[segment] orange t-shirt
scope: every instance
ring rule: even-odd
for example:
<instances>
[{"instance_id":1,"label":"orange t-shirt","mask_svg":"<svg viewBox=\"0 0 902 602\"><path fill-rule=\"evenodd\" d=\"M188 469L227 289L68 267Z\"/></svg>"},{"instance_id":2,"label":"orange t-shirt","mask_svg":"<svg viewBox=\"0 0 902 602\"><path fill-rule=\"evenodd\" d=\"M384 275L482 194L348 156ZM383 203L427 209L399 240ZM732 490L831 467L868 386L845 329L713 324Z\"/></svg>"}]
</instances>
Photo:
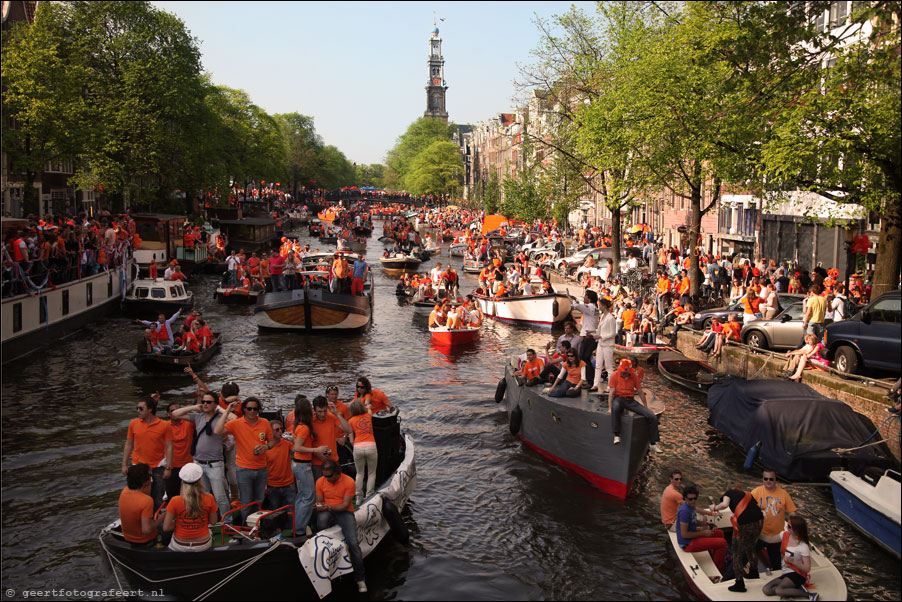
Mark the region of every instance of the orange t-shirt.
<instances>
[{"instance_id":1,"label":"orange t-shirt","mask_svg":"<svg viewBox=\"0 0 902 602\"><path fill-rule=\"evenodd\" d=\"M580 360L578 366L571 366L565 361L562 365L563 369L565 369L567 373L566 380L572 383L576 384L582 379L581 370L586 365L585 361Z\"/></svg>"},{"instance_id":2,"label":"orange t-shirt","mask_svg":"<svg viewBox=\"0 0 902 602\"><path fill-rule=\"evenodd\" d=\"M175 523L174 537L181 540L189 540L204 539L210 535L209 524L209 516L217 516L218 508L214 496L209 493L204 493L201 499L201 510L198 517L189 517L186 513L187 508L185 499L178 494L167 504L166 511L174 517Z\"/></svg>"},{"instance_id":3,"label":"orange t-shirt","mask_svg":"<svg viewBox=\"0 0 902 602\"><path fill-rule=\"evenodd\" d=\"M351 418L350 411L346 404L340 401L336 400L335 404L339 414L347 420Z\"/></svg>"},{"instance_id":4,"label":"orange t-shirt","mask_svg":"<svg viewBox=\"0 0 902 602\"><path fill-rule=\"evenodd\" d=\"M611 376L610 385L614 390L615 397L633 397L636 389L641 389L641 381L638 374L634 372L630 378L625 378L622 373L618 370Z\"/></svg>"},{"instance_id":5,"label":"orange t-shirt","mask_svg":"<svg viewBox=\"0 0 902 602\"><path fill-rule=\"evenodd\" d=\"M361 400L366 402L366 397L370 397L370 411L374 414L387 409L389 400L385 394L380 390L374 388L371 392ZM359 398L357 393L355 393L355 400Z\"/></svg>"},{"instance_id":6,"label":"orange t-shirt","mask_svg":"<svg viewBox=\"0 0 902 602\"><path fill-rule=\"evenodd\" d=\"M679 290L680 296L689 292L690 286L690 281L688 277L682 279L680 285Z\"/></svg>"},{"instance_id":7,"label":"orange t-shirt","mask_svg":"<svg viewBox=\"0 0 902 602\"><path fill-rule=\"evenodd\" d=\"M132 490L125 486L121 493L118 502L122 533L126 541L137 543L145 543L154 539L157 534L156 528L151 534L144 534L141 528L141 518L153 518L153 499L148 495L138 490Z\"/></svg>"},{"instance_id":8,"label":"orange t-shirt","mask_svg":"<svg viewBox=\"0 0 902 602\"><path fill-rule=\"evenodd\" d=\"M240 403L231 411L236 417L241 418L243 415L243 408ZM227 409L229 405L221 395L219 395L218 400L219 406L223 408L223 409Z\"/></svg>"},{"instance_id":9,"label":"orange t-shirt","mask_svg":"<svg viewBox=\"0 0 902 602\"><path fill-rule=\"evenodd\" d=\"M271 426L268 420L258 419L254 425L249 424L246 418L238 418L225 424L225 430L235 437L237 450L236 457L236 463L239 468L256 469L266 468L266 454L254 455L254 446L265 444L273 437Z\"/></svg>"},{"instance_id":10,"label":"orange t-shirt","mask_svg":"<svg viewBox=\"0 0 902 602\"><path fill-rule=\"evenodd\" d=\"M741 323L735 322L729 322L723 326L723 331L728 339L740 340L740 334L742 327Z\"/></svg>"},{"instance_id":11,"label":"orange t-shirt","mask_svg":"<svg viewBox=\"0 0 902 602\"><path fill-rule=\"evenodd\" d=\"M759 308L762 301L760 297L744 297L741 299L741 303L744 308L744 313L750 315L754 314L759 313Z\"/></svg>"},{"instance_id":12,"label":"orange t-shirt","mask_svg":"<svg viewBox=\"0 0 902 602\"><path fill-rule=\"evenodd\" d=\"M165 443L173 440L173 432L169 422L156 418L153 423L149 425L142 419L135 419L130 422L128 429L127 439L135 441L132 456L132 464L147 463L151 469L158 467L165 457Z\"/></svg>"},{"instance_id":13,"label":"orange t-shirt","mask_svg":"<svg viewBox=\"0 0 902 602\"><path fill-rule=\"evenodd\" d=\"M659 278L656 289L659 294L663 294L669 292L671 289L671 281L666 278Z\"/></svg>"},{"instance_id":14,"label":"orange t-shirt","mask_svg":"<svg viewBox=\"0 0 902 602\"><path fill-rule=\"evenodd\" d=\"M309 427L304 424L299 424L294 430L294 436L296 441L300 441L302 446L309 448L313 447L313 439ZM312 457L311 453L294 452L294 459L300 461L310 461Z\"/></svg>"},{"instance_id":15,"label":"orange t-shirt","mask_svg":"<svg viewBox=\"0 0 902 602\"><path fill-rule=\"evenodd\" d=\"M370 444L375 445L375 440L373 432L372 416L368 413L364 413L353 417L348 421L354 433L354 445L363 447L368 446L360 444Z\"/></svg>"},{"instance_id":16,"label":"orange t-shirt","mask_svg":"<svg viewBox=\"0 0 902 602\"><path fill-rule=\"evenodd\" d=\"M530 379L538 377L544 368L544 362L538 357L531 362L525 362L522 366L522 368L525 378Z\"/></svg>"},{"instance_id":17,"label":"orange t-shirt","mask_svg":"<svg viewBox=\"0 0 902 602\"><path fill-rule=\"evenodd\" d=\"M621 315L624 325L624 329L629 331L633 330L634 325L636 316L636 312L632 309L628 309L623 311Z\"/></svg>"},{"instance_id":18,"label":"orange t-shirt","mask_svg":"<svg viewBox=\"0 0 902 602\"><path fill-rule=\"evenodd\" d=\"M173 468L181 467L194 461L190 451L194 433L194 422L190 420L180 420L178 424L170 421L173 434Z\"/></svg>"},{"instance_id":19,"label":"orange t-shirt","mask_svg":"<svg viewBox=\"0 0 902 602\"><path fill-rule=\"evenodd\" d=\"M330 448L331 452L330 458L337 461L338 457L336 439L345 434L337 417L329 411L326 415L326 420L320 421L315 415L313 419L313 437L314 441L312 447L326 446ZM312 465L322 465L322 460L313 455L312 460Z\"/></svg>"},{"instance_id":20,"label":"orange t-shirt","mask_svg":"<svg viewBox=\"0 0 902 602\"><path fill-rule=\"evenodd\" d=\"M291 468L291 464L292 444L284 439L279 439L278 444L271 449L266 451L267 486L274 487L285 487L294 483L294 477Z\"/></svg>"},{"instance_id":21,"label":"orange t-shirt","mask_svg":"<svg viewBox=\"0 0 902 602\"><path fill-rule=\"evenodd\" d=\"M331 483L324 477L320 477L317 481L315 487L317 496L323 495L323 502L329 506L333 506L343 504L345 496L350 496L351 501L347 510L352 512L354 511L353 500L355 495L356 489L355 481L348 475L342 474L335 484Z\"/></svg>"}]
</instances>

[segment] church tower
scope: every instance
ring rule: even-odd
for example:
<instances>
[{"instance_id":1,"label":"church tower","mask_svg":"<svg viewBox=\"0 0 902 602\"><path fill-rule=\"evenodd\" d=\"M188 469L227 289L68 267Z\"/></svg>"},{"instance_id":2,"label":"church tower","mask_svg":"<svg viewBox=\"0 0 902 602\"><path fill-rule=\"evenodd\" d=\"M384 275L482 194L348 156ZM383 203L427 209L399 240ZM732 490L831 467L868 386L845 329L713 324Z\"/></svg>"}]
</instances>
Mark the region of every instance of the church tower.
<instances>
[{"instance_id":1,"label":"church tower","mask_svg":"<svg viewBox=\"0 0 902 602\"><path fill-rule=\"evenodd\" d=\"M434 26L430 40L430 53L428 59L428 82L425 87L427 98L427 106L424 116L438 118L448 122L448 114L446 108L446 94L447 86L444 79L444 61L441 51L441 40L438 28L434 21Z\"/></svg>"}]
</instances>

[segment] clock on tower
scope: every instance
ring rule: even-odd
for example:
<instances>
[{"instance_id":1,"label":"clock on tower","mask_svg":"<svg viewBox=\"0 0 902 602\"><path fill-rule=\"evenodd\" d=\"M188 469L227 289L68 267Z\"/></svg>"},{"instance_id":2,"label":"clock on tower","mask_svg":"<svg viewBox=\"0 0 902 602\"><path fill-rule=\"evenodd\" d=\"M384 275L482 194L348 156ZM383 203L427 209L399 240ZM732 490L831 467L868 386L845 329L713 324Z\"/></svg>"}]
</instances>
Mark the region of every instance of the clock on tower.
<instances>
[{"instance_id":1,"label":"clock on tower","mask_svg":"<svg viewBox=\"0 0 902 602\"><path fill-rule=\"evenodd\" d=\"M427 61L429 78L425 87L427 95L427 106L424 116L438 118L448 122L448 114L445 107L446 93L447 87L445 83L443 71L444 65L444 60L441 53L441 40L438 29L434 22L434 26L430 40L430 53Z\"/></svg>"}]
</instances>

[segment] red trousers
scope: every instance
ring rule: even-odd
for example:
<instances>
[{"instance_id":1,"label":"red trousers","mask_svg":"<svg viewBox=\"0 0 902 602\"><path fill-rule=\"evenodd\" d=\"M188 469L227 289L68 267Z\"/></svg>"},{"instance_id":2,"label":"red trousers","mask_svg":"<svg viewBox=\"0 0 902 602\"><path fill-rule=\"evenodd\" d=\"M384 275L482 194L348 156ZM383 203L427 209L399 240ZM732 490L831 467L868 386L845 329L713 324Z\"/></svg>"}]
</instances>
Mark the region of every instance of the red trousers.
<instances>
[{"instance_id":1,"label":"red trousers","mask_svg":"<svg viewBox=\"0 0 902 602\"><path fill-rule=\"evenodd\" d=\"M364 282L363 278L352 278L351 287L351 294L353 295L362 294L364 289Z\"/></svg>"},{"instance_id":2,"label":"red trousers","mask_svg":"<svg viewBox=\"0 0 902 602\"><path fill-rule=\"evenodd\" d=\"M723 571L727 544L722 531L718 529L714 530L715 535L711 537L705 537L692 539L688 545L683 549L688 552L692 552L711 551L714 563L720 571Z\"/></svg>"}]
</instances>

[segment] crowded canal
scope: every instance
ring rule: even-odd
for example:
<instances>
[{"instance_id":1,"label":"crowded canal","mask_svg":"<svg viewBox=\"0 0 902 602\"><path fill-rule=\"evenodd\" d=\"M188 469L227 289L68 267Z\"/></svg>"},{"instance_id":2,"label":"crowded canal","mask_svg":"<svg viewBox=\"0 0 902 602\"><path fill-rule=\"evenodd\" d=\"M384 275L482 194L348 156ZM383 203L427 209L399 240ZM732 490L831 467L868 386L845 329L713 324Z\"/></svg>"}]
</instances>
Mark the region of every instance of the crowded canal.
<instances>
[{"instance_id":1,"label":"crowded canal","mask_svg":"<svg viewBox=\"0 0 902 602\"><path fill-rule=\"evenodd\" d=\"M704 398L677 390L648 368L645 383L668 406L661 422L663 453L648 455L631 494L624 502L603 495L579 477L551 463L509 435L507 413L493 398L506 358L530 347L541 348L552 339L550 331L486 321L480 341L453 351L431 346L425 318L395 296L396 280L381 273L378 258L383 248L373 237L366 253L375 275L375 311L372 325L362 333L347 335L310 335L258 333L251 306L217 305L212 298L217 276L194 275L189 284L213 329L226 333L222 351L199 373L213 388L234 379L244 396L256 395L267 409L276 405L289 412L295 394L319 395L328 384L340 386L339 399L350 397L356 377L367 376L401 410L402 426L416 441L418 485L403 516L411 535L408 546L389 540L367 559L368 596L377 599L685 599L692 595L673 557L659 515L660 496L674 467L706 495L717 497L728 487L754 488L761 475L741 473L744 455L708 425ZM3 582L7 597L20 597L28 590L61 590L60 598L80 598L119 587L97 539L101 528L117 517L117 498L125 482L119 468L127 428L139 399L160 390L163 403L193 399L194 384L187 375L153 376L138 372L131 362L142 330L123 316L104 319L38 353L4 366L2 390ZM810 526L813 542L833 561L846 580L850 599L899 600L898 563L838 517L828 488L793 484L786 486ZM334 598L357 597L351 580L337 582ZM463 276L460 291L469 292L476 284L472 276ZM285 589L298 576L285 575Z\"/></svg>"}]
</instances>

